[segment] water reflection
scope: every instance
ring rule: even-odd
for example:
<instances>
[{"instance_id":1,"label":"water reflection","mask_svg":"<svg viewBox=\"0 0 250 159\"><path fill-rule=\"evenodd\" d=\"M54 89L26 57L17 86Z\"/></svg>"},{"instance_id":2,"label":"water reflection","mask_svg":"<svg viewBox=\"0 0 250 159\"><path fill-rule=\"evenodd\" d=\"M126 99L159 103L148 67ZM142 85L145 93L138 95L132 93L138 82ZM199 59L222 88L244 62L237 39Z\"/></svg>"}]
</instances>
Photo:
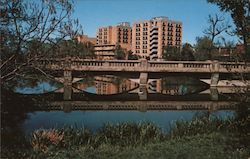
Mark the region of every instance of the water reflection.
<instances>
[{"instance_id":1,"label":"water reflection","mask_svg":"<svg viewBox=\"0 0 250 159\"><path fill-rule=\"evenodd\" d=\"M115 94L125 92L133 89L139 86L138 85L138 84L128 79L122 78L120 78L116 76L108 75L104 75L106 76L100 76L88 77L88 82L84 82L87 80L82 80L77 82L73 84L73 88L74 87L87 92L92 93L103 95Z\"/></svg>"},{"instance_id":2,"label":"water reflection","mask_svg":"<svg viewBox=\"0 0 250 159\"><path fill-rule=\"evenodd\" d=\"M172 77L165 77L167 78L158 79L153 81L148 84L148 88L150 92L160 93L164 94L173 95L185 95L189 94L198 93L209 88L209 85L205 84L207 83L202 82L199 80L194 78L184 77L178 77L180 78Z\"/></svg>"},{"instance_id":3,"label":"water reflection","mask_svg":"<svg viewBox=\"0 0 250 159\"><path fill-rule=\"evenodd\" d=\"M101 95L105 95L121 93L129 91L139 87L139 81L137 80L138 83L134 82L133 80L121 78L114 76L110 76L107 75L103 76L97 76L90 78L88 78L88 82L85 81L87 80L82 80L77 82L73 84L73 88L74 87L84 91ZM170 77L166 78L149 80L148 84L146 88L148 93L158 93L170 95L185 95L189 94L198 93L204 90L208 89L209 86L203 82L200 81L196 79L184 77L179 78L173 77Z\"/></svg>"},{"instance_id":4,"label":"water reflection","mask_svg":"<svg viewBox=\"0 0 250 159\"><path fill-rule=\"evenodd\" d=\"M55 91L57 89L63 86L61 83L51 79L49 79L43 76L38 76L40 77L33 77L32 79L28 79L22 78L24 79L19 79L17 83L14 85L13 86L12 90L15 92L25 94L41 94Z\"/></svg>"}]
</instances>

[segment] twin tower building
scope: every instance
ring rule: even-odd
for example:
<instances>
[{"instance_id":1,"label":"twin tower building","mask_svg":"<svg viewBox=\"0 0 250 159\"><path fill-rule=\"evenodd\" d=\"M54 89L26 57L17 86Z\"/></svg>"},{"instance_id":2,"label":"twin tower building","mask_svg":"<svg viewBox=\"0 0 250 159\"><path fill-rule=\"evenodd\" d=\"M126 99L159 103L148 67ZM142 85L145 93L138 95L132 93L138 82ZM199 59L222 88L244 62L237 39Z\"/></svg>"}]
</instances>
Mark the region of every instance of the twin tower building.
<instances>
[{"instance_id":1,"label":"twin tower building","mask_svg":"<svg viewBox=\"0 0 250 159\"><path fill-rule=\"evenodd\" d=\"M160 17L156 17L149 20L135 22L131 28L130 24L127 22L122 22L115 26L102 27L98 28L97 33L95 47L95 53L98 59L113 59L115 50L118 46L126 51L132 50L133 54L139 56L137 57L153 60L162 59L163 48L166 46L175 46L180 48L182 44L182 24L181 22L169 20L167 17L162 16Z\"/></svg>"}]
</instances>

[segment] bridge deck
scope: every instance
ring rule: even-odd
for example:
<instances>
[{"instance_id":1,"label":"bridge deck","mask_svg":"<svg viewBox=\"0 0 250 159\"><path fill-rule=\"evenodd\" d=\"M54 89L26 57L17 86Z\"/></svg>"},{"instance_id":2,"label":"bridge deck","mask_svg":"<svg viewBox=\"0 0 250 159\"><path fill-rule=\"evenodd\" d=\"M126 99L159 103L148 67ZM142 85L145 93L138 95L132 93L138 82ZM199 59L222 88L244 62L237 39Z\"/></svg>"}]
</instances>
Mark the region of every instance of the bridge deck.
<instances>
[{"instance_id":1,"label":"bridge deck","mask_svg":"<svg viewBox=\"0 0 250 159\"><path fill-rule=\"evenodd\" d=\"M44 69L55 70L63 70L88 71L100 71L131 72L149 72L147 73L154 72L189 72L212 73L214 72L219 73L250 73L250 65L242 62L229 62L207 61L157 61L135 60L109 60L105 61L97 60L75 59L63 59L59 58L57 59L41 59L37 61L37 66Z\"/></svg>"}]
</instances>

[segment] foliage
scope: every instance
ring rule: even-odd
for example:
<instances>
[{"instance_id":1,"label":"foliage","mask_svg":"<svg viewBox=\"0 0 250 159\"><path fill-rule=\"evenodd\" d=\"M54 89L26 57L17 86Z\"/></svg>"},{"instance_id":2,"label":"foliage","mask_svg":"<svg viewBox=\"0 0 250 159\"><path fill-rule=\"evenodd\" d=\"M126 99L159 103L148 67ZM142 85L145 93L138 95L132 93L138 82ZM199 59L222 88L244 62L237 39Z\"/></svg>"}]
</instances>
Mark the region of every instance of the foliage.
<instances>
[{"instance_id":1,"label":"foliage","mask_svg":"<svg viewBox=\"0 0 250 159\"><path fill-rule=\"evenodd\" d=\"M217 50L215 46L209 37L205 36L203 37L198 37L196 38L195 53L194 55L196 60L209 60L214 59L212 58L218 54Z\"/></svg>"},{"instance_id":2,"label":"foliage","mask_svg":"<svg viewBox=\"0 0 250 159\"><path fill-rule=\"evenodd\" d=\"M41 130L37 130L34 132L33 133L31 144L31 145L35 151L38 150L42 151L43 152L47 152L49 148L49 146L59 146L61 144L64 137L64 132L58 130L52 129L51 130L45 131Z\"/></svg>"},{"instance_id":3,"label":"foliage","mask_svg":"<svg viewBox=\"0 0 250 159\"><path fill-rule=\"evenodd\" d=\"M154 124L150 123L138 123L140 124L132 123L124 123L120 124L114 125L107 124L99 131L98 136L104 140L100 140L106 144L117 145L121 146L132 145L144 144L150 142L160 141L163 137L163 135L159 128Z\"/></svg>"},{"instance_id":4,"label":"foliage","mask_svg":"<svg viewBox=\"0 0 250 159\"><path fill-rule=\"evenodd\" d=\"M165 46L163 49L163 59L168 61L172 61L181 60L180 48L179 48L175 46Z\"/></svg>"},{"instance_id":5,"label":"foliage","mask_svg":"<svg viewBox=\"0 0 250 159\"><path fill-rule=\"evenodd\" d=\"M1 85L7 82L15 79L19 76L24 76L33 69L38 70L31 64L39 58L45 58L57 44L59 42L64 39L72 39L81 29L81 28L77 20L70 18L73 11L73 2L70 0L49 0L51 1L43 0L36 1L18 0L12 1L4 0L1 3L1 67L0 65L1 72Z\"/></svg>"},{"instance_id":6,"label":"foliage","mask_svg":"<svg viewBox=\"0 0 250 159\"><path fill-rule=\"evenodd\" d=\"M128 52L128 60L138 60L139 58L136 54L132 54L134 53L130 50Z\"/></svg>"},{"instance_id":7,"label":"foliage","mask_svg":"<svg viewBox=\"0 0 250 159\"><path fill-rule=\"evenodd\" d=\"M49 56L60 57L71 56L83 58L92 58L95 56L94 51L94 45L90 43L82 43L77 41L77 39L72 39L74 40L63 40L59 41L57 45L51 50L51 55Z\"/></svg>"},{"instance_id":8,"label":"foliage","mask_svg":"<svg viewBox=\"0 0 250 159\"><path fill-rule=\"evenodd\" d=\"M193 61L194 59L194 52L191 44L187 43L186 42L183 46L182 50L181 51L181 60L186 61Z\"/></svg>"},{"instance_id":9,"label":"foliage","mask_svg":"<svg viewBox=\"0 0 250 159\"><path fill-rule=\"evenodd\" d=\"M122 60L124 60L126 57L126 53L124 49L122 49L120 45L117 45L115 49L114 54L115 59Z\"/></svg>"},{"instance_id":10,"label":"foliage","mask_svg":"<svg viewBox=\"0 0 250 159\"><path fill-rule=\"evenodd\" d=\"M235 31L242 40L243 40L245 49L245 52L247 55L248 60L250 57L250 33L249 35L250 29L250 1L248 0L239 0L235 1L221 0L220 1L216 0L208 0L209 3L212 3L217 5L218 7L219 5L220 10L230 13L235 25L236 25L236 29Z\"/></svg>"}]
</instances>

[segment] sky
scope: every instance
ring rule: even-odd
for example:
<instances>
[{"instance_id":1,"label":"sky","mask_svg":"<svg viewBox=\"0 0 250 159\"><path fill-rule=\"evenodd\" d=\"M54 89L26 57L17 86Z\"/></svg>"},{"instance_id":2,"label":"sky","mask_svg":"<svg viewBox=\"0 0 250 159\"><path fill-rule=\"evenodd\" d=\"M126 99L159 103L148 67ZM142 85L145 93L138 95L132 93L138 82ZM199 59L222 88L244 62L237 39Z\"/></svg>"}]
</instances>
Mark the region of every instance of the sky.
<instances>
[{"instance_id":1,"label":"sky","mask_svg":"<svg viewBox=\"0 0 250 159\"><path fill-rule=\"evenodd\" d=\"M222 16L225 17L226 21L232 22L230 15L227 13L221 12L217 6L212 4L208 4L205 0L75 0L75 11L73 15L74 17L79 19L80 24L83 26L83 30L84 34L92 37L96 37L96 32L98 27L103 26L115 25L120 22L130 22L131 26L136 21L144 20L148 20L153 17L162 16L167 16L171 20L181 21L183 25L183 43L189 43L194 44L197 36L202 36L204 35L203 31L208 27L208 22L207 22L209 14L214 15L217 13ZM231 37L227 36L227 39L236 42L239 40L235 37Z\"/></svg>"}]
</instances>

